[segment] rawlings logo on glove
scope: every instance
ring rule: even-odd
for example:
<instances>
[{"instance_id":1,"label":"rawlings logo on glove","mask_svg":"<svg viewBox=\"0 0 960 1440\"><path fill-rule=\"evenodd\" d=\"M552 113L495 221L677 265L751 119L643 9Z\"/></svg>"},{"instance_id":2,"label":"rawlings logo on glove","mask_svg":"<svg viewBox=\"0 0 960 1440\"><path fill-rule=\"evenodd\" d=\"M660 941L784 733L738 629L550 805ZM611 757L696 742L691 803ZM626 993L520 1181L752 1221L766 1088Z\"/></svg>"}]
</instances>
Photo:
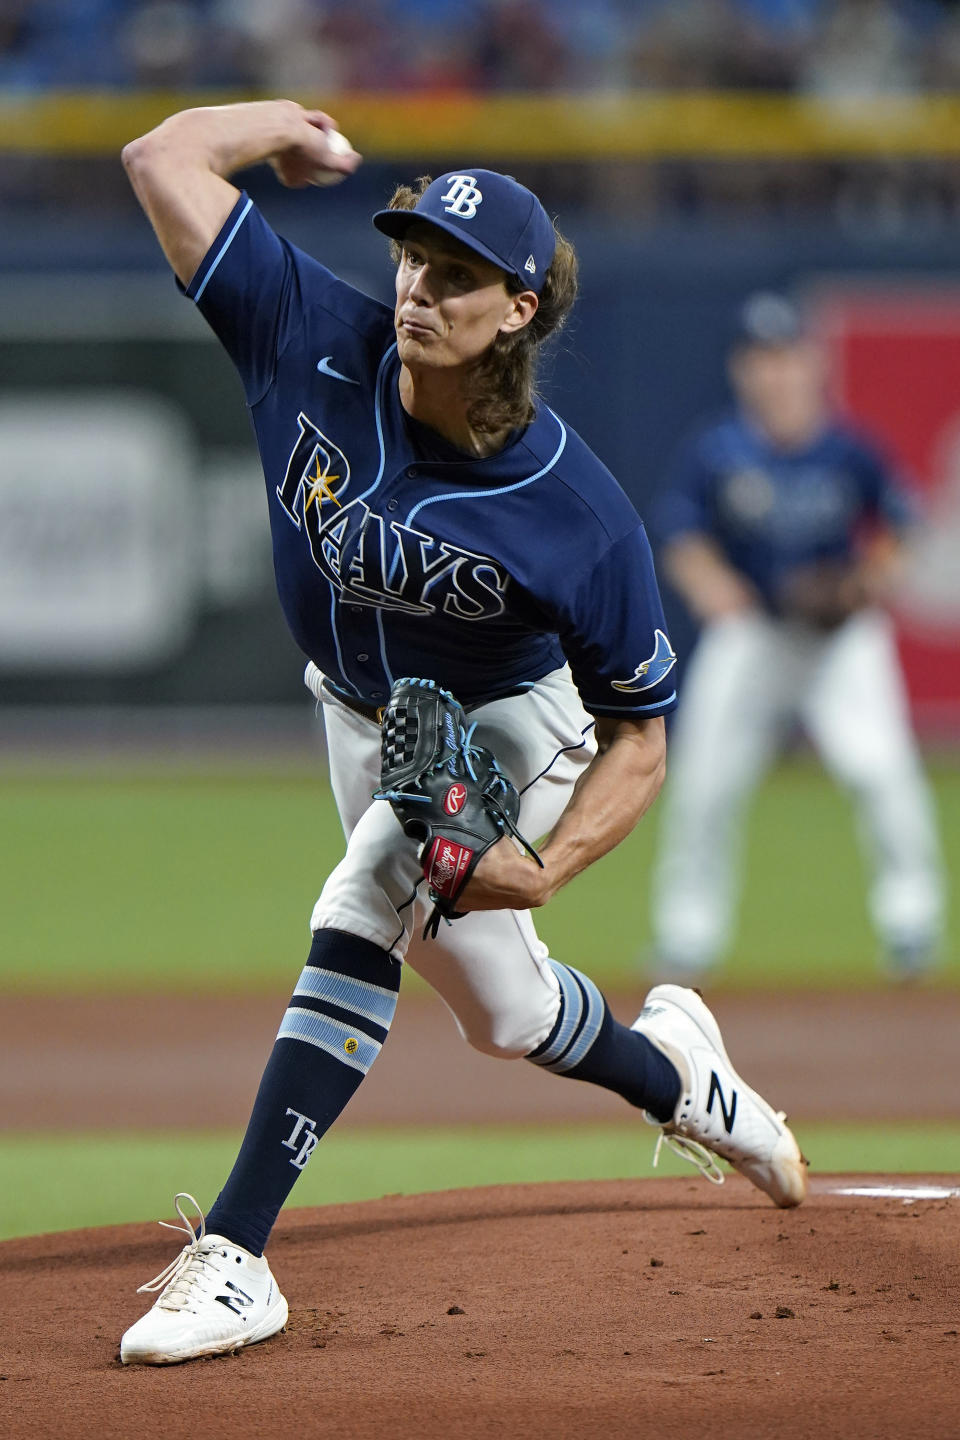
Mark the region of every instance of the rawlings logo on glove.
<instances>
[{"instance_id":1,"label":"rawlings logo on glove","mask_svg":"<svg viewBox=\"0 0 960 1440\"><path fill-rule=\"evenodd\" d=\"M381 751L381 787L372 798L388 800L407 835L422 842L419 857L435 908L423 932L436 937L441 919L449 922L463 914L453 906L483 854L505 834L512 834L541 866L540 858L516 827L520 796L489 750L473 743L474 726L467 727L465 712L453 696L428 679L405 679L396 681L383 717Z\"/></svg>"},{"instance_id":2,"label":"rawlings logo on glove","mask_svg":"<svg viewBox=\"0 0 960 1440\"><path fill-rule=\"evenodd\" d=\"M436 837L423 860L423 869L431 891L446 899L453 899L462 887L470 870L474 850L443 837Z\"/></svg>"},{"instance_id":3,"label":"rawlings logo on glove","mask_svg":"<svg viewBox=\"0 0 960 1440\"><path fill-rule=\"evenodd\" d=\"M450 786L443 800L443 807L447 814L453 816L461 811L466 801L467 795L465 786L457 782Z\"/></svg>"}]
</instances>

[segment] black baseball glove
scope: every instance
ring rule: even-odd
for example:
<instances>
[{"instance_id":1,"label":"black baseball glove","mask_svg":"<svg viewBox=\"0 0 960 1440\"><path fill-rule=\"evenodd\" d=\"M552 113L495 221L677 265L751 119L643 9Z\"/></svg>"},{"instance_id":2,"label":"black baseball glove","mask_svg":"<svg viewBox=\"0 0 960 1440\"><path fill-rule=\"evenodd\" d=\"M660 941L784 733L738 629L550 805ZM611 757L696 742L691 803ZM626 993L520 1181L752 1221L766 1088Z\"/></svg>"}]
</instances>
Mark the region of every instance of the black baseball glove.
<instances>
[{"instance_id":1,"label":"black baseball glove","mask_svg":"<svg viewBox=\"0 0 960 1440\"><path fill-rule=\"evenodd\" d=\"M382 720L381 787L372 798L388 800L408 836L422 842L419 857L434 908L422 934L436 937L441 919L449 922L461 916L453 905L482 856L506 833L515 836L541 867L543 862L518 830L519 796L515 787L501 771L492 752L472 742L474 726L468 727L464 710L453 696L430 679L407 678L395 682Z\"/></svg>"},{"instance_id":2,"label":"black baseball glove","mask_svg":"<svg viewBox=\"0 0 960 1440\"><path fill-rule=\"evenodd\" d=\"M786 619L799 621L813 629L827 632L837 628L866 603L867 597L859 569L851 560L828 558L791 569L781 582L776 598L778 613Z\"/></svg>"}]
</instances>

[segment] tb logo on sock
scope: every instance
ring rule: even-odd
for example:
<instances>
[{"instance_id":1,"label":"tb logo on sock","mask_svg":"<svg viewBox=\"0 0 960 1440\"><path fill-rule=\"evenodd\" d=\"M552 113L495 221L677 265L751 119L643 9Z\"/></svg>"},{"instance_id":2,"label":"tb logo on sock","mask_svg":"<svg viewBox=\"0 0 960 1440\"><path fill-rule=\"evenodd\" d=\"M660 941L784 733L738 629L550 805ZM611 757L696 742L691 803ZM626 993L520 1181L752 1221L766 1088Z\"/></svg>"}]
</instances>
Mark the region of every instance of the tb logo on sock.
<instances>
[{"instance_id":1,"label":"tb logo on sock","mask_svg":"<svg viewBox=\"0 0 960 1440\"><path fill-rule=\"evenodd\" d=\"M302 1171L318 1143L319 1137L315 1134L316 1121L288 1107L285 1116L295 1116L293 1128L288 1139L282 1142L285 1147L297 1152L289 1163Z\"/></svg>"}]
</instances>

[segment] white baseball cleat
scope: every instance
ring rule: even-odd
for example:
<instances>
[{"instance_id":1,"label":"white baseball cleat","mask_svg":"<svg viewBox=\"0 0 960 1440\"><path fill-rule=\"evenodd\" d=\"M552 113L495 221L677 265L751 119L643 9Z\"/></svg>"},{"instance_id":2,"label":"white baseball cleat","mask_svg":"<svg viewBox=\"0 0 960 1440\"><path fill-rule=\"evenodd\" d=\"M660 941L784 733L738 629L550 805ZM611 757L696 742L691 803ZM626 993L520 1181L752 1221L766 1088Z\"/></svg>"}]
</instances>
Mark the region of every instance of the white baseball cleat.
<instances>
[{"instance_id":1,"label":"white baseball cleat","mask_svg":"<svg viewBox=\"0 0 960 1440\"><path fill-rule=\"evenodd\" d=\"M665 1124L644 1112L649 1123L662 1127L654 1164L663 1142L696 1165L712 1183L723 1184L723 1174L712 1155L720 1155L782 1208L798 1206L806 1196L806 1163L782 1112L775 1112L759 1095L742 1081L727 1056L716 1019L695 990L664 983L648 992L642 1011L632 1027L656 1045L677 1068L683 1088L672 1120Z\"/></svg>"},{"instance_id":2,"label":"white baseball cleat","mask_svg":"<svg viewBox=\"0 0 960 1440\"><path fill-rule=\"evenodd\" d=\"M161 1290L154 1306L121 1337L120 1359L125 1364L168 1364L229 1352L267 1338L283 1328L288 1318L288 1307L275 1282L265 1258L259 1258L221 1236L206 1234L203 1214L194 1197L180 1192L175 1198L175 1208L190 1239L178 1256L155 1279L138 1288L138 1293ZM198 1236L180 1206L183 1200L191 1202L201 1218ZM177 1231L181 1226L167 1225Z\"/></svg>"}]
</instances>

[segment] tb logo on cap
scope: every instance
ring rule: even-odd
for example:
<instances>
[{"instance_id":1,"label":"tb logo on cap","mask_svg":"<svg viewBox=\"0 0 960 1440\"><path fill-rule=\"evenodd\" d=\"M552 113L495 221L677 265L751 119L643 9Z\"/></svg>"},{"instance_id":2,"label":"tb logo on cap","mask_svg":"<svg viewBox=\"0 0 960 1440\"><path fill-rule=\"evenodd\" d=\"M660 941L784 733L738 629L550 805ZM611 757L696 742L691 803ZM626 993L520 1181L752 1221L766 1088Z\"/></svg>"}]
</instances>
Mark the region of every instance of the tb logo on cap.
<instances>
[{"instance_id":1,"label":"tb logo on cap","mask_svg":"<svg viewBox=\"0 0 960 1440\"><path fill-rule=\"evenodd\" d=\"M447 176L450 187L441 198L446 212L465 219L471 219L476 215L478 206L482 201L482 192L477 187L475 177L464 175Z\"/></svg>"}]
</instances>

